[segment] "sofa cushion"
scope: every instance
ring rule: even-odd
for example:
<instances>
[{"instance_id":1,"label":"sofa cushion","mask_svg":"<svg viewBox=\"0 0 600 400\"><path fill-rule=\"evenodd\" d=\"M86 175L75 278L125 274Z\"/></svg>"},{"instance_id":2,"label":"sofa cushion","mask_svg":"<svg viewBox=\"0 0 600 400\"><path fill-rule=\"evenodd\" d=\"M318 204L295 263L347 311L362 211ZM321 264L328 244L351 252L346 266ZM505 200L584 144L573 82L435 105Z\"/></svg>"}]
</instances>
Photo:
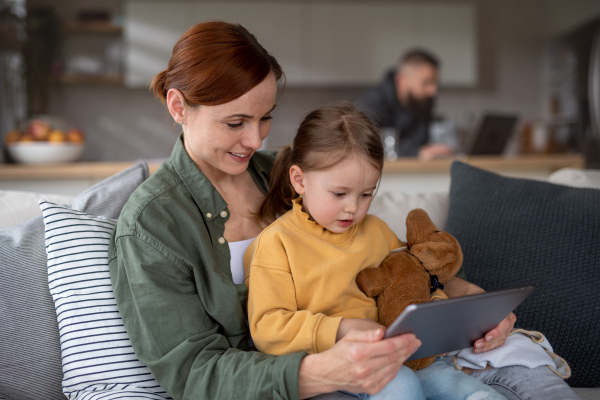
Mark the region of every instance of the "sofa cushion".
<instances>
[{"instance_id":1,"label":"sofa cushion","mask_svg":"<svg viewBox=\"0 0 600 400\"><path fill-rule=\"evenodd\" d=\"M52 203L40 200L45 225L46 249L48 257L48 286L54 301L60 337L63 374L63 392L70 399L91 399L118 391L122 395L133 396L137 398L162 399L168 396L155 380L149 369L137 359L119 313L110 280L107 251L111 234L118 220L112 218L95 216Z\"/></svg>"},{"instance_id":2,"label":"sofa cushion","mask_svg":"<svg viewBox=\"0 0 600 400\"><path fill-rule=\"evenodd\" d=\"M571 365L572 375L568 381L571 386L593 387L600 386L600 365L597 359L600 352L600 298L597 286L597 274L600 268L600 190L568 187L545 182L504 177L455 161L451 169L450 207L445 229L457 238L464 252L463 266L468 280L489 291L525 284L534 284L536 288L531 296L516 309L517 327L544 333L558 354Z\"/></svg>"},{"instance_id":3,"label":"sofa cushion","mask_svg":"<svg viewBox=\"0 0 600 400\"><path fill-rule=\"evenodd\" d=\"M56 315L53 302L48 289L47 260L44 242L44 224L41 216L24 223L0 230L0 355L0 398L4 396L14 399L43 399L47 400L64 399L61 386L62 372L59 337ZM146 163L141 162L97 184L80 194L71 205L74 209L117 218L130 195L149 175Z\"/></svg>"},{"instance_id":4,"label":"sofa cushion","mask_svg":"<svg viewBox=\"0 0 600 400\"><path fill-rule=\"evenodd\" d=\"M41 216L41 212L39 208L38 202L40 198L44 198L52 202L63 204L69 204L74 200L75 196L44 194L20 191L10 191L0 190L0 229L2 229L22 223L34 218Z\"/></svg>"},{"instance_id":5,"label":"sofa cushion","mask_svg":"<svg viewBox=\"0 0 600 400\"><path fill-rule=\"evenodd\" d=\"M448 193L431 193L414 195L402 193L382 192L377 192L370 206L369 213L377 216L387 223L401 241L406 241L406 218L409 212L417 207L425 210L434 224L441 229L445 225L449 206L449 197Z\"/></svg>"}]
</instances>

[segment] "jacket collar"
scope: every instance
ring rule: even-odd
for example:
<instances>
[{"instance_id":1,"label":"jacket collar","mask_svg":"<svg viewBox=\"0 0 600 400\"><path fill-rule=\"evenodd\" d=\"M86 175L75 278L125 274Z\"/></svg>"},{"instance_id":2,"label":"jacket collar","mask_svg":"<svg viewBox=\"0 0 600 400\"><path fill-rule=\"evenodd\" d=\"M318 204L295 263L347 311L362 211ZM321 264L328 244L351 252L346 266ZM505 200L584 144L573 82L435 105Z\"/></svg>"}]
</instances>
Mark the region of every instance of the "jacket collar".
<instances>
[{"instance_id":1,"label":"jacket collar","mask_svg":"<svg viewBox=\"0 0 600 400\"><path fill-rule=\"evenodd\" d=\"M211 220L219 216L219 213L227 208L227 204L211 182L197 166L186 151L183 140L183 133L181 133L173 149L170 159L177 173L191 194L196 203L202 211L206 219ZM268 189L268 181L272 163L268 156L255 152L249 163L248 170L254 180L257 184L260 190L265 194Z\"/></svg>"}]
</instances>

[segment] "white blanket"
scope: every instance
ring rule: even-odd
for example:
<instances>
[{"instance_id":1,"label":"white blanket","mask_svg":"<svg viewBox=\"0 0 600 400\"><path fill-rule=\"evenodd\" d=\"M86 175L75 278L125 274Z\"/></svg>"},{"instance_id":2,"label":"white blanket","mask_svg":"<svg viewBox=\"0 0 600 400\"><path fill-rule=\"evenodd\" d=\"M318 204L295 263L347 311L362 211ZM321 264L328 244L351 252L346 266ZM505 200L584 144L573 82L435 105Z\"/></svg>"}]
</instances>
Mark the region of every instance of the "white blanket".
<instances>
[{"instance_id":1,"label":"white blanket","mask_svg":"<svg viewBox=\"0 0 600 400\"><path fill-rule=\"evenodd\" d=\"M518 329L512 331L503 345L487 352L477 354L473 352L473 348L469 348L449 353L444 357L444 360L454 365L456 369L469 368L476 370L484 369L489 366L494 368L498 368L518 365L530 368L534 368L545 365L564 379L568 378L571 374L570 368L564 359L553 353L552 347L544 335L538 332Z\"/></svg>"}]
</instances>

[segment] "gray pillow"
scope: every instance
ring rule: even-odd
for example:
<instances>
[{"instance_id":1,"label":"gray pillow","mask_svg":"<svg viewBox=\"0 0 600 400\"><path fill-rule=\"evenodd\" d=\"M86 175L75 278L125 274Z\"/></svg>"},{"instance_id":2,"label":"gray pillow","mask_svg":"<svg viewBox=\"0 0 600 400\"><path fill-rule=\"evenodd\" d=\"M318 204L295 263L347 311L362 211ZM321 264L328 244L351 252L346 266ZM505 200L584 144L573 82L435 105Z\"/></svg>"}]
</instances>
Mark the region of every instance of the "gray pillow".
<instances>
[{"instance_id":1,"label":"gray pillow","mask_svg":"<svg viewBox=\"0 0 600 400\"><path fill-rule=\"evenodd\" d=\"M464 256L463 266L468 280L488 291L533 283L536 288L531 296L516 309L517 327L542 332L553 346L555 352L569 362L573 375L566 381L573 387L600 387L600 364L597 359L600 352L600 298L598 294L597 277L600 270L600 190L596 189L567 187L546 182L504 177L455 161L451 169L450 207L445 230L454 235L461 245Z\"/></svg>"},{"instance_id":2,"label":"gray pillow","mask_svg":"<svg viewBox=\"0 0 600 400\"><path fill-rule=\"evenodd\" d=\"M62 390L62 369L59 336L53 301L48 288L47 262L43 218L39 217L18 225L0 230L0 397L5 396L16 400L65 399ZM69 206L74 209L92 214L117 218L131 194L149 175L147 164L143 161L97 184L83 192Z\"/></svg>"}]
</instances>

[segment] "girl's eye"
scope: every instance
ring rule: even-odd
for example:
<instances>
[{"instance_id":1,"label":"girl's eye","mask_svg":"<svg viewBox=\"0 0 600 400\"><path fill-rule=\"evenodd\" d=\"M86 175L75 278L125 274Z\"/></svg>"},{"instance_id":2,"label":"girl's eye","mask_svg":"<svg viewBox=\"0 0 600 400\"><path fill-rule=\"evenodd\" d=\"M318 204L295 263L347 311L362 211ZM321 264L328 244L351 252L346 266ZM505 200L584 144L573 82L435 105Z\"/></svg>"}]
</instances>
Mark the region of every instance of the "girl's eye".
<instances>
[{"instance_id":1,"label":"girl's eye","mask_svg":"<svg viewBox=\"0 0 600 400\"><path fill-rule=\"evenodd\" d=\"M266 116L264 117L260 120L265 121L270 120L274 118L271 116Z\"/></svg>"},{"instance_id":2,"label":"girl's eye","mask_svg":"<svg viewBox=\"0 0 600 400\"><path fill-rule=\"evenodd\" d=\"M363 193L362 196L365 197L371 197L374 195L371 193Z\"/></svg>"},{"instance_id":3,"label":"girl's eye","mask_svg":"<svg viewBox=\"0 0 600 400\"><path fill-rule=\"evenodd\" d=\"M341 197L345 195L345 193L343 192L333 192L333 195L336 197Z\"/></svg>"},{"instance_id":4,"label":"girl's eye","mask_svg":"<svg viewBox=\"0 0 600 400\"><path fill-rule=\"evenodd\" d=\"M243 124L243 122L238 123L234 124L228 123L227 124L228 127L233 129L241 127Z\"/></svg>"}]
</instances>

